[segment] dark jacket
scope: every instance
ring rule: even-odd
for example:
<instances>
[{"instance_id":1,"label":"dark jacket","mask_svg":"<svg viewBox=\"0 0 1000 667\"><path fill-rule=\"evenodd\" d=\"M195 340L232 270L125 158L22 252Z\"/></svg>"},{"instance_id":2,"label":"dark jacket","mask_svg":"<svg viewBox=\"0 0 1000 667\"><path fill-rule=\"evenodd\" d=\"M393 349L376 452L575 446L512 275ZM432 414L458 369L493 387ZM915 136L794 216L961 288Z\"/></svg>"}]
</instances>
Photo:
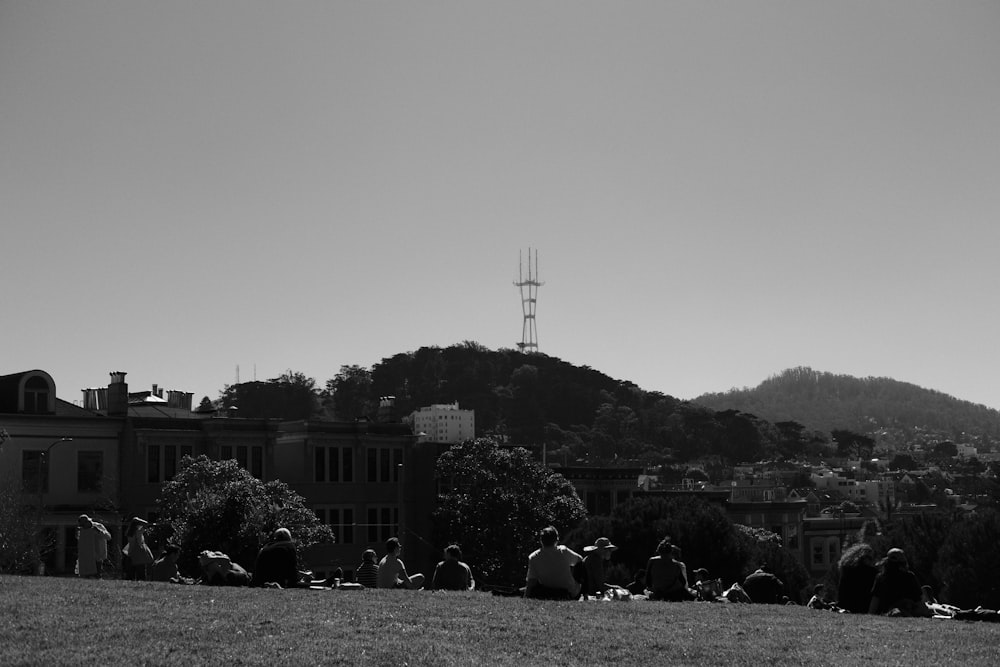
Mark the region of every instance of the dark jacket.
<instances>
[{"instance_id":1,"label":"dark jacket","mask_svg":"<svg viewBox=\"0 0 1000 667\"><path fill-rule=\"evenodd\" d=\"M298 586L300 576L298 571L297 556L294 543L290 541L278 541L265 545L258 554L250 586L262 586L266 583L277 583L285 588Z\"/></svg>"}]
</instances>

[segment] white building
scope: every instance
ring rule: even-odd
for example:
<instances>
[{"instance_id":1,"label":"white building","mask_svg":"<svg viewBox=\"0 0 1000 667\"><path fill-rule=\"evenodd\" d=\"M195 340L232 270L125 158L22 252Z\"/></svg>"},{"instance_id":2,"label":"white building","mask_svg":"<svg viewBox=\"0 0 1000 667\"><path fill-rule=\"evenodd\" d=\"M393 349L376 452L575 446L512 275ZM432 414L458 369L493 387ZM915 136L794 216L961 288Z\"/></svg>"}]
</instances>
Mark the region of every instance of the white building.
<instances>
[{"instance_id":1,"label":"white building","mask_svg":"<svg viewBox=\"0 0 1000 667\"><path fill-rule=\"evenodd\" d=\"M460 410L457 402L450 404L437 404L420 408L409 415L412 421L414 433L418 435L418 442L460 443L475 438L475 418L473 410Z\"/></svg>"},{"instance_id":2,"label":"white building","mask_svg":"<svg viewBox=\"0 0 1000 667\"><path fill-rule=\"evenodd\" d=\"M858 480L844 475L837 471L827 469L812 473L811 478L817 488L828 492L840 494L844 499L861 504L871 504L881 509L895 504L894 484L891 480L882 478L863 480Z\"/></svg>"}]
</instances>

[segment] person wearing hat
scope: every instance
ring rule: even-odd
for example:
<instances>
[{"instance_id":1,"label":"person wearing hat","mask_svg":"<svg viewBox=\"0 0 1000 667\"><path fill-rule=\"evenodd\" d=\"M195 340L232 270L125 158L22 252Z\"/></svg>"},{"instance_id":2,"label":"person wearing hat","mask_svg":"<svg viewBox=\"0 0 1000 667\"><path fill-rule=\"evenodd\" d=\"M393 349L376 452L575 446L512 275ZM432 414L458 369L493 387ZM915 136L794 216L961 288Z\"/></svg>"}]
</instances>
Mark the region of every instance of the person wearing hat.
<instances>
[{"instance_id":1,"label":"person wearing hat","mask_svg":"<svg viewBox=\"0 0 1000 667\"><path fill-rule=\"evenodd\" d=\"M548 526L539 532L540 548L529 554L524 596L528 598L564 600L578 599L581 588L573 573L575 568L582 563L582 557L571 549L563 545L558 545L559 534L555 526Z\"/></svg>"},{"instance_id":2,"label":"person wearing hat","mask_svg":"<svg viewBox=\"0 0 1000 667\"><path fill-rule=\"evenodd\" d=\"M148 522L138 517L132 517L126 534L127 543L122 553L127 556L131 565L131 574L130 579L145 581L148 574L147 569L155 561L151 550L145 542L144 529Z\"/></svg>"},{"instance_id":3,"label":"person wearing hat","mask_svg":"<svg viewBox=\"0 0 1000 667\"><path fill-rule=\"evenodd\" d=\"M78 576L85 578L101 578L101 564L106 557L107 551L107 541L111 539L111 533L100 523L93 520L86 514L78 516L78 551L77 570Z\"/></svg>"},{"instance_id":4,"label":"person wearing hat","mask_svg":"<svg viewBox=\"0 0 1000 667\"><path fill-rule=\"evenodd\" d=\"M872 597L869 609L869 614L885 614L897 616L928 616L926 605L923 604L921 587L916 577L910 569L904 551L898 548L891 548L880 564L872 591Z\"/></svg>"},{"instance_id":5,"label":"person wearing hat","mask_svg":"<svg viewBox=\"0 0 1000 667\"><path fill-rule=\"evenodd\" d=\"M606 562L610 560L612 552L618 549L608 537L600 537L591 545L585 546L583 550L587 554L583 559L586 576L583 588L583 596L603 596L607 589L605 568Z\"/></svg>"},{"instance_id":6,"label":"person wearing hat","mask_svg":"<svg viewBox=\"0 0 1000 667\"><path fill-rule=\"evenodd\" d=\"M299 586L301 578L298 568L296 549L290 531L283 527L275 530L270 541L262 547L258 553L250 585L254 587L264 587L293 588Z\"/></svg>"}]
</instances>

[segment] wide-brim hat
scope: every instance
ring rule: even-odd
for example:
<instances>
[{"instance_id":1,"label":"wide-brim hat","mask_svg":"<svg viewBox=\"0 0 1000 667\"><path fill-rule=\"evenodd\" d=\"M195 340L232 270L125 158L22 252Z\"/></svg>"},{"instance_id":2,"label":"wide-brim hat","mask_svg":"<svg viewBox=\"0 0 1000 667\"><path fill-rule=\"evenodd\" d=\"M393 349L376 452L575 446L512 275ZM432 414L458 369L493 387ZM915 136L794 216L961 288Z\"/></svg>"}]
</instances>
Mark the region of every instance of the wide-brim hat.
<instances>
[{"instance_id":1,"label":"wide-brim hat","mask_svg":"<svg viewBox=\"0 0 1000 667\"><path fill-rule=\"evenodd\" d=\"M589 545L584 547L584 552L590 552L598 550L609 550L613 551L618 549L617 545L612 544L609 538L601 537L595 541L594 545Z\"/></svg>"}]
</instances>

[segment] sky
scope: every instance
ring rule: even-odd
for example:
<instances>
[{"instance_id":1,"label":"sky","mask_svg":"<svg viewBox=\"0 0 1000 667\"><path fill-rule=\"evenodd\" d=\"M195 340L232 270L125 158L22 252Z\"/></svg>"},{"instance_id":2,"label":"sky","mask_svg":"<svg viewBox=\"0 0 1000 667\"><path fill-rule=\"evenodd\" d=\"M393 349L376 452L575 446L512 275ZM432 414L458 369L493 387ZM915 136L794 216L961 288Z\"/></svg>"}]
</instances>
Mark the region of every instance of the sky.
<instances>
[{"instance_id":1,"label":"sky","mask_svg":"<svg viewBox=\"0 0 1000 667\"><path fill-rule=\"evenodd\" d=\"M473 340L491 349L514 348L523 338L518 258L537 251L539 280L536 322L538 351L680 399L754 385L788 368L893 378L1000 409L1000 313L996 301L1000 272L1000 2L897 0L483 1L196 1L0 0L0 375L39 368L53 375L60 399L80 401L82 388L107 385L111 371L125 371L133 392L157 385L215 399L227 384L301 371L322 386L345 365L371 366L398 353Z\"/></svg>"}]
</instances>

